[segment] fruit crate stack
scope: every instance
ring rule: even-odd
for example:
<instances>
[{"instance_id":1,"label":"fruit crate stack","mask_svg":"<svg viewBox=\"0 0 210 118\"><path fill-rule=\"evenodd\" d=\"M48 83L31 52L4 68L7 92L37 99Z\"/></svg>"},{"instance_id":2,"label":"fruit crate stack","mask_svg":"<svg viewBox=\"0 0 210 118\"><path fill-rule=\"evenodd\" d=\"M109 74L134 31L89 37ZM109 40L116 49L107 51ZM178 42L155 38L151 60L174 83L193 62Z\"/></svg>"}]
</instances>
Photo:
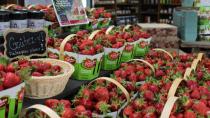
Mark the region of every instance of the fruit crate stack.
<instances>
[{"instance_id":1,"label":"fruit crate stack","mask_svg":"<svg viewBox=\"0 0 210 118\"><path fill-rule=\"evenodd\" d=\"M145 23L139 23L138 25L144 30L151 34L153 38L152 39L151 43L151 47L158 48L179 48L179 43L180 39L178 37L178 31L177 27L172 25L167 24L163 24L149 23L151 24Z\"/></svg>"}]
</instances>

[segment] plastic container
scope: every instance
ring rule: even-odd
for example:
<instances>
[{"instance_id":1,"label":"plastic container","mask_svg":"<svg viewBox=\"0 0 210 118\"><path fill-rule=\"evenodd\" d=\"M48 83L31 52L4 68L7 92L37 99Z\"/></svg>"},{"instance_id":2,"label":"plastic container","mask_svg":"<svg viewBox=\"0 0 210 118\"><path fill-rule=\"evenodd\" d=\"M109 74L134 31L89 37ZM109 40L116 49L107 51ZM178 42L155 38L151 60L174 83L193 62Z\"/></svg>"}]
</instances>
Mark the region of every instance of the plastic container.
<instances>
[{"instance_id":1,"label":"plastic container","mask_svg":"<svg viewBox=\"0 0 210 118\"><path fill-rule=\"evenodd\" d=\"M10 13L8 11L0 10L0 44L3 44L4 42L3 34L5 30L10 28L10 18L9 17Z\"/></svg>"},{"instance_id":2,"label":"plastic container","mask_svg":"<svg viewBox=\"0 0 210 118\"><path fill-rule=\"evenodd\" d=\"M0 108L0 118L18 118L19 115L22 109L24 95L24 91L25 85L23 82L22 84L20 84L14 87L1 91L0 94L1 103Z\"/></svg>"},{"instance_id":3,"label":"plastic container","mask_svg":"<svg viewBox=\"0 0 210 118\"><path fill-rule=\"evenodd\" d=\"M19 28L17 29L27 28L28 25L27 12L21 11L13 11L12 13L11 11L10 18L11 18L10 25L11 28Z\"/></svg>"},{"instance_id":4,"label":"plastic container","mask_svg":"<svg viewBox=\"0 0 210 118\"><path fill-rule=\"evenodd\" d=\"M44 12L40 11L29 11L28 16L28 27L31 28L43 28L44 26L44 14L45 16Z\"/></svg>"}]
</instances>

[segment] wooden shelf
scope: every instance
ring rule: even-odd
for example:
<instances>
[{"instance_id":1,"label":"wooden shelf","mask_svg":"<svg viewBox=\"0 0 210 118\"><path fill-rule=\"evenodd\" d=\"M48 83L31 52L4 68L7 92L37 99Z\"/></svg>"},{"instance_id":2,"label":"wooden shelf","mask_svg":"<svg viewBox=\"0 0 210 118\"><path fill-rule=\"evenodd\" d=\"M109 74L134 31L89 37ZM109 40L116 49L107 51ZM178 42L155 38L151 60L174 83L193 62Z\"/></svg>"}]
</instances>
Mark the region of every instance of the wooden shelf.
<instances>
[{"instance_id":1,"label":"wooden shelf","mask_svg":"<svg viewBox=\"0 0 210 118\"><path fill-rule=\"evenodd\" d=\"M184 48L199 48L210 49L210 42L208 41L202 41L190 42L186 42L182 41L181 43L181 47Z\"/></svg>"}]
</instances>

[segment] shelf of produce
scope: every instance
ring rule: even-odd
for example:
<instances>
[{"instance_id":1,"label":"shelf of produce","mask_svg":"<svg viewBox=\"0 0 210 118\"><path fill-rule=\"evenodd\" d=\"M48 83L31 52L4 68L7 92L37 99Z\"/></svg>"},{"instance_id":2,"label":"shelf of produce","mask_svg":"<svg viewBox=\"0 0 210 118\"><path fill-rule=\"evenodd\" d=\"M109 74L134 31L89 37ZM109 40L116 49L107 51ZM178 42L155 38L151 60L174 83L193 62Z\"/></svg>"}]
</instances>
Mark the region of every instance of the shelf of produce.
<instances>
[{"instance_id":1,"label":"shelf of produce","mask_svg":"<svg viewBox=\"0 0 210 118\"><path fill-rule=\"evenodd\" d=\"M186 42L182 41L181 43L181 47L184 48L199 48L210 49L210 42L206 41L202 41L190 42Z\"/></svg>"},{"instance_id":2,"label":"shelf of produce","mask_svg":"<svg viewBox=\"0 0 210 118\"><path fill-rule=\"evenodd\" d=\"M54 97L51 98L56 99L66 99L64 98L68 99L75 95L78 91L82 84L83 85L88 83L91 81L85 81L75 80L71 78L70 78L68 82L64 91L60 94ZM44 104L44 101L47 99L34 99L24 98L23 107L24 108L26 108L32 105L37 104ZM100 76L100 77L109 76L111 72L109 71L101 71ZM50 99L49 97L48 99Z\"/></svg>"}]
</instances>

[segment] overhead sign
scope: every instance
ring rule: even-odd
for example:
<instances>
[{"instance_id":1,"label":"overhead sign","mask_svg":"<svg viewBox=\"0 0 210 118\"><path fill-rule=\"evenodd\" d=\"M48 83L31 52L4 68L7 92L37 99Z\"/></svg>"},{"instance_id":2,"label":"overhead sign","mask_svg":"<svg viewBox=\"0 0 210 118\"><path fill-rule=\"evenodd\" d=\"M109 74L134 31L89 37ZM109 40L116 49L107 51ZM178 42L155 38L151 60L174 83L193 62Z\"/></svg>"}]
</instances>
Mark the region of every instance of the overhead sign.
<instances>
[{"instance_id":1,"label":"overhead sign","mask_svg":"<svg viewBox=\"0 0 210 118\"><path fill-rule=\"evenodd\" d=\"M81 24L85 24L89 23L88 18L86 14L85 8L84 8L81 0L52 0L53 5L56 13L57 18L59 22L60 26L68 26Z\"/></svg>"}]
</instances>

